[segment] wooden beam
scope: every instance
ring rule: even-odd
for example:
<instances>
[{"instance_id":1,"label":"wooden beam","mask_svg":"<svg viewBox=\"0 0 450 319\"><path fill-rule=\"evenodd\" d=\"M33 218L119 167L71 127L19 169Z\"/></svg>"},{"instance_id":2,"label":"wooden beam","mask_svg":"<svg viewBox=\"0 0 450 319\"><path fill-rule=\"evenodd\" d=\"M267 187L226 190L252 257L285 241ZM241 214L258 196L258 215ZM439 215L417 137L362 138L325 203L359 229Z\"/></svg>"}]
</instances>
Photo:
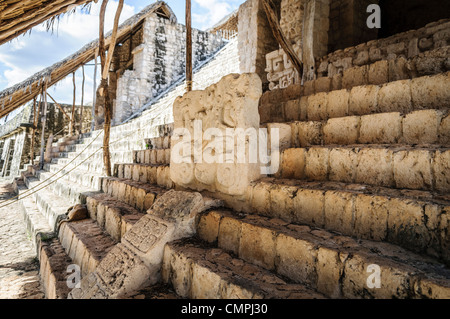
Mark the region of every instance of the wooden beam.
<instances>
[{"instance_id":1,"label":"wooden beam","mask_svg":"<svg viewBox=\"0 0 450 319\"><path fill-rule=\"evenodd\" d=\"M41 101L40 99L39 104L35 103L37 102L37 98L35 96L33 103L33 126L31 134L30 149L30 162L33 167L34 163L34 151L35 135L37 128L38 121L38 117L40 112L40 107ZM41 97L42 99L42 94Z\"/></svg>"},{"instance_id":2,"label":"wooden beam","mask_svg":"<svg viewBox=\"0 0 450 319\"><path fill-rule=\"evenodd\" d=\"M191 15L191 0L186 0L186 88L187 92L191 91L192 89L192 38Z\"/></svg>"},{"instance_id":3,"label":"wooden beam","mask_svg":"<svg viewBox=\"0 0 450 319\"><path fill-rule=\"evenodd\" d=\"M282 31L278 20L278 16L276 13L276 8L272 0L261 0L270 26L272 30L273 34L275 38L279 44L283 49L299 74L299 78L302 78L303 68L303 64L294 51L291 45L287 40Z\"/></svg>"},{"instance_id":4,"label":"wooden beam","mask_svg":"<svg viewBox=\"0 0 450 319\"><path fill-rule=\"evenodd\" d=\"M47 84L45 81L42 96L44 102L43 117L42 115L41 140L40 159L39 166L42 171L44 164L44 152L45 138L45 134L47 115Z\"/></svg>"},{"instance_id":5,"label":"wooden beam","mask_svg":"<svg viewBox=\"0 0 450 319\"><path fill-rule=\"evenodd\" d=\"M108 54L106 58L101 53L102 78L100 90L100 94L104 97L104 114L105 118L104 125L103 153L104 173L107 177L112 175L109 145L112 114L112 104L110 100L108 89L108 77L110 65L113 56L116 43L119 19L123 8L124 0L119 0L118 8L115 15L113 29L111 37L111 42L109 47ZM107 0L103 0L100 15L100 35L99 52L104 52L103 47L104 43L102 43L104 38L104 20Z\"/></svg>"},{"instance_id":6,"label":"wooden beam","mask_svg":"<svg viewBox=\"0 0 450 319\"><path fill-rule=\"evenodd\" d=\"M83 119L84 103L84 99L85 81L85 74L84 65L82 65L82 79L81 96L80 115L80 121L79 128L81 134L83 127Z\"/></svg>"},{"instance_id":7,"label":"wooden beam","mask_svg":"<svg viewBox=\"0 0 450 319\"><path fill-rule=\"evenodd\" d=\"M47 92L47 96L50 97L55 104L61 111L65 117L66 117L70 120L71 118L64 110L59 103L57 103L53 97Z\"/></svg>"},{"instance_id":8,"label":"wooden beam","mask_svg":"<svg viewBox=\"0 0 450 319\"><path fill-rule=\"evenodd\" d=\"M75 129L75 113L76 95L76 83L75 72L73 72L73 100L71 116L71 120L69 126L69 136L72 136L73 132Z\"/></svg>"},{"instance_id":9,"label":"wooden beam","mask_svg":"<svg viewBox=\"0 0 450 319\"><path fill-rule=\"evenodd\" d=\"M93 100L92 111L91 132L94 131L95 127L95 114L96 104L97 84L97 65L98 53L98 49L95 53L95 63L94 67L93 84Z\"/></svg>"}]
</instances>

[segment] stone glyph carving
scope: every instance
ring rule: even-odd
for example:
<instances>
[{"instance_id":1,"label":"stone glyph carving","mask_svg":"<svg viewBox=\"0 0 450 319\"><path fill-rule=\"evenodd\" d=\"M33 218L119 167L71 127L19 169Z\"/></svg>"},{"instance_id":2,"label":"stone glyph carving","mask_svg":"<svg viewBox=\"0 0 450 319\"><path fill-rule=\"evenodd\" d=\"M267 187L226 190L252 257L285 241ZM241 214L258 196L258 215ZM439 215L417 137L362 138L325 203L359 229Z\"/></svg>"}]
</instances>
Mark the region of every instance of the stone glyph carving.
<instances>
[{"instance_id":1,"label":"stone glyph carving","mask_svg":"<svg viewBox=\"0 0 450 319\"><path fill-rule=\"evenodd\" d=\"M203 197L200 193L170 190L156 200L152 207L123 237L121 243L117 244L100 262L95 271L81 281L81 287L73 289L68 298L80 299L99 298L122 298L130 296L138 290L147 286L155 284L160 280L160 270L162 265L165 245L169 242L179 239L193 236L195 232L195 222L197 215L209 209L218 207L222 205L222 201Z\"/></svg>"},{"instance_id":2,"label":"stone glyph carving","mask_svg":"<svg viewBox=\"0 0 450 319\"><path fill-rule=\"evenodd\" d=\"M250 161L250 150L255 151L251 134L259 129L260 120L258 109L259 99L262 93L262 82L257 74L231 74L224 77L217 83L201 91L192 91L177 99L174 104L174 134L172 138L171 167L171 178L177 185L199 191L206 190L231 195L244 196L250 182L260 177L260 168L257 161ZM239 140L243 135L245 139Z\"/></svg>"},{"instance_id":3,"label":"stone glyph carving","mask_svg":"<svg viewBox=\"0 0 450 319\"><path fill-rule=\"evenodd\" d=\"M296 84L300 82L298 71L294 67L284 50L280 48L281 49L268 53L266 56L266 66L267 78L269 81L269 89L272 90L285 88L293 84ZM294 52L301 57L301 50L299 45L293 45Z\"/></svg>"},{"instance_id":4,"label":"stone glyph carving","mask_svg":"<svg viewBox=\"0 0 450 319\"><path fill-rule=\"evenodd\" d=\"M282 0L280 7L280 26L283 33L286 38L291 44L298 57L302 57L301 43L303 30L304 0ZM281 49L268 53L266 56L266 66L267 78L269 81L269 90L281 89L300 82L298 73L282 48Z\"/></svg>"}]
</instances>

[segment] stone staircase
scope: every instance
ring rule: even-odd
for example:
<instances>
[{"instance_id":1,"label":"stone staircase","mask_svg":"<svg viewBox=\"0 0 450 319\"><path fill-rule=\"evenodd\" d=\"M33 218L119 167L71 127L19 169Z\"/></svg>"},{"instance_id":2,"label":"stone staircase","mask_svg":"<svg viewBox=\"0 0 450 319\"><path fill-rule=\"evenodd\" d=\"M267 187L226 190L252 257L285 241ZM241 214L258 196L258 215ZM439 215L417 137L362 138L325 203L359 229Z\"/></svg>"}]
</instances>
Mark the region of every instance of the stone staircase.
<instances>
[{"instance_id":1,"label":"stone staircase","mask_svg":"<svg viewBox=\"0 0 450 319\"><path fill-rule=\"evenodd\" d=\"M132 298L277 298L450 298L450 119L450 76L448 64L448 46L443 46L407 59L400 57L345 69L335 77L324 77L285 89L267 92L261 97L259 109L262 128L280 128L281 146L280 170L274 176L266 176L252 183L245 199L225 198L223 207L211 209L200 215L195 225L196 237L171 242L165 246L159 285L134 292ZM71 290L67 284L69 266L78 264L84 284L91 284L91 275L114 249L122 249L123 239L130 229L147 215L147 210L171 188L178 189L170 177L170 154L172 125L158 126L173 119L168 109L173 101L169 98L131 122L112 128L111 150L114 167L113 177L104 177L102 170L102 132L94 132L52 146L52 161L41 170L30 166L16 182L21 198L28 194L26 190L44 187L45 181L60 178L44 189L20 200L29 231L35 241L41 266L40 273L47 298L67 298ZM63 224L55 235L55 224L70 207L79 203L86 204L90 219ZM380 288L369 288L368 282L374 266L381 271ZM98 292L89 297L105 297Z\"/></svg>"}]
</instances>

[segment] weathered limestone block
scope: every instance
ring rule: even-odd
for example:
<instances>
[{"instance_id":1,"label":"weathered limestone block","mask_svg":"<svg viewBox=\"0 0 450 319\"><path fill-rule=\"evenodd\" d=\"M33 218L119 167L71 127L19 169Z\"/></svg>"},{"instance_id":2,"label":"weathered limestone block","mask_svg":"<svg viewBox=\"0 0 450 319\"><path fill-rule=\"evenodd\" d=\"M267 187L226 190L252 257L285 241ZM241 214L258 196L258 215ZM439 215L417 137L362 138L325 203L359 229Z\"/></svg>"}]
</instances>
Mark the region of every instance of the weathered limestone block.
<instances>
[{"instance_id":1,"label":"weathered limestone block","mask_svg":"<svg viewBox=\"0 0 450 319\"><path fill-rule=\"evenodd\" d=\"M328 93L328 98L327 109L328 117L331 118L343 117L348 115L349 101L349 90L342 90L332 91Z\"/></svg>"},{"instance_id":2,"label":"weathered limestone block","mask_svg":"<svg viewBox=\"0 0 450 319\"><path fill-rule=\"evenodd\" d=\"M309 190L305 189L299 191L294 199L294 222L320 227L323 227L324 223L324 192L320 190Z\"/></svg>"},{"instance_id":3,"label":"weathered limestone block","mask_svg":"<svg viewBox=\"0 0 450 319\"><path fill-rule=\"evenodd\" d=\"M359 194L355 198L354 204L355 212L355 235L360 238L380 241L385 239L387 235L388 207L388 200L384 197Z\"/></svg>"},{"instance_id":4,"label":"weathered limestone block","mask_svg":"<svg viewBox=\"0 0 450 319\"><path fill-rule=\"evenodd\" d=\"M295 123L298 130L298 134L299 146L304 147L315 145L320 145L322 141L322 126L323 126L322 122L314 121L310 121L306 122L299 122Z\"/></svg>"},{"instance_id":5,"label":"weathered limestone block","mask_svg":"<svg viewBox=\"0 0 450 319\"><path fill-rule=\"evenodd\" d=\"M285 103L284 104L284 109L285 119L288 121L296 121L301 120L300 100L301 99L296 99L298 100L290 100Z\"/></svg>"},{"instance_id":6,"label":"weathered limestone block","mask_svg":"<svg viewBox=\"0 0 450 319\"><path fill-rule=\"evenodd\" d=\"M319 121L327 119L328 97L328 93L318 93L313 95L309 96L308 100L308 104L307 111L308 120L313 121Z\"/></svg>"},{"instance_id":7,"label":"weathered limestone block","mask_svg":"<svg viewBox=\"0 0 450 319\"><path fill-rule=\"evenodd\" d=\"M293 148L285 150L282 154L281 161L282 166L281 173L282 178L300 179L304 179L305 159L305 155L306 151L302 148Z\"/></svg>"},{"instance_id":8,"label":"weathered limestone block","mask_svg":"<svg viewBox=\"0 0 450 319\"><path fill-rule=\"evenodd\" d=\"M356 173L355 182L365 184L388 187L393 186L394 182L393 169L393 155L391 150L385 149L374 149L368 148L366 149L362 149L359 153L359 159Z\"/></svg>"},{"instance_id":9,"label":"weathered limestone block","mask_svg":"<svg viewBox=\"0 0 450 319\"><path fill-rule=\"evenodd\" d=\"M71 293L73 297L84 298L91 295L94 288L103 292L104 297L111 298L121 298L127 296L146 285L153 284L159 280L165 246L168 242L178 239L192 236L195 232L195 221L198 214L207 209L220 205L220 201L203 198L199 193L179 192L172 190L162 195L154 204L151 210L138 221L122 238L122 242L114 247L100 262L92 275L96 278L94 285L90 285L85 289L76 289ZM83 281L87 280L85 276Z\"/></svg>"},{"instance_id":10,"label":"weathered limestone block","mask_svg":"<svg viewBox=\"0 0 450 319\"><path fill-rule=\"evenodd\" d=\"M294 198L297 190L295 187L293 187L282 185L278 185L272 189L270 193L271 209L272 211L270 217L279 218L283 220L291 221L294 219L295 211L295 206L292 199Z\"/></svg>"},{"instance_id":11,"label":"weathered limestone block","mask_svg":"<svg viewBox=\"0 0 450 319\"><path fill-rule=\"evenodd\" d=\"M393 113L385 113L366 115L361 117L361 125L360 129L359 142L363 144L393 144L397 143L402 135L402 116L398 111Z\"/></svg>"},{"instance_id":12,"label":"weathered limestone block","mask_svg":"<svg viewBox=\"0 0 450 319\"><path fill-rule=\"evenodd\" d=\"M221 218L220 214L216 212L212 212L201 216L197 228L197 232L200 237L204 240L210 243L214 243L218 239L219 231L219 226Z\"/></svg>"},{"instance_id":13,"label":"weathered limestone block","mask_svg":"<svg viewBox=\"0 0 450 319\"><path fill-rule=\"evenodd\" d=\"M332 181L336 181L350 183L354 182L356 175L356 169L358 162L358 155L359 149L343 148L333 148L330 152L330 166L329 179Z\"/></svg>"},{"instance_id":14,"label":"weathered limestone block","mask_svg":"<svg viewBox=\"0 0 450 319\"><path fill-rule=\"evenodd\" d=\"M419 110L406 115L403 121L403 132L404 142L408 144L433 144L439 142L439 128L441 121L442 115L439 111L435 110Z\"/></svg>"},{"instance_id":15,"label":"weathered limestone block","mask_svg":"<svg viewBox=\"0 0 450 319\"><path fill-rule=\"evenodd\" d=\"M433 172L434 172L435 186L436 190L440 191L445 193L450 191L450 150L446 150L444 151L436 151L434 159Z\"/></svg>"},{"instance_id":16,"label":"weathered limestone block","mask_svg":"<svg viewBox=\"0 0 450 319\"><path fill-rule=\"evenodd\" d=\"M275 232L268 229L247 223L242 223L241 236L239 250L239 256L245 260L268 269L274 269L275 262L276 244L274 239L275 237Z\"/></svg>"},{"instance_id":17,"label":"weathered limestone block","mask_svg":"<svg viewBox=\"0 0 450 319\"><path fill-rule=\"evenodd\" d=\"M329 168L329 154L330 150L327 148L316 147L308 150L306 155L305 176L307 179L316 181L327 180Z\"/></svg>"},{"instance_id":18,"label":"weathered limestone block","mask_svg":"<svg viewBox=\"0 0 450 319\"><path fill-rule=\"evenodd\" d=\"M422 189L427 190L431 190L432 186L432 153L425 150L412 150L410 151L404 151L396 152L393 157L394 165L394 177L397 188Z\"/></svg>"},{"instance_id":19,"label":"weathered limestone block","mask_svg":"<svg viewBox=\"0 0 450 319\"><path fill-rule=\"evenodd\" d=\"M377 85L387 83L389 80L389 74L388 61L386 60L382 60L370 65L369 70L368 79L368 83L373 85Z\"/></svg>"},{"instance_id":20,"label":"weathered limestone block","mask_svg":"<svg viewBox=\"0 0 450 319\"><path fill-rule=\"evenodd\" d=\"M270 198L271 184L267 183L255 183L257 184L251 187L251 207L260 213L260 214L268 216L271 211L271 203Z\"/></svg>"},{"instance_id":21,"label":"weathered limestone block","mask_svg":"<svg viewBox=\"0 0 450 319\"><path fill-rule=\"evenodd\" d=\"M353 215L354 206L353 201L353 194L349 193L345 193L332 191L325 192L324 212L325 216L325 228L330 230L337 231L349 235L353 235L354 231L354 227L355 219Z\"/></svg>"},{"instance_id":22,"label":"weathered limestone block","mask_svg":"<svg viewBox=\"0 0 450 319\"><path fill-rule=\"evenodd\" d=\"M171 178L174 183L183 187L201 191L207 189L212 192L218 192L229 195L244 196L251 181L258 179L261 175L261 169L257 158L256 163L250 161L249 154L256 155L252 146L259 141L258 136L246 136L244 143L239 143L235 129L240 129L243 133L247 131L258 135L260 120L258 110L258 106L262 91L261 79L255 74L230 74L221 79L218 83L211 86L202 91L194 91L186 93L183 97L177 98L174 104L174 128L184 136L177 141L172 136L172 149L170 171ZM224 144L232 145L235 151L230 154L228 146L225 150ZM245 151L243 164L238 156ZM212 136L203 136L210 132ZM228 128L233 130L230 135ZM180 129L185 129L182 133ZM190 136L186 136L188 131ZM289 143L291 138L289 133Z\"/></svg>"},{"instance_id":23,"label":"weathered limestone block","mask_svg":"<svg viewBox=\"0 0 450 319\"><path fill-rule=\"evenodd\" d=\"M402 80L404 81L399 81L388 83L382 86L379 91L378 96L378 107L381 112L398 112L407 113L412 110L411 91L411 81L407 80Z\"/></svg>"},{"instance_id":24,"label":"weathered limestone block","mask_svg":"<svg viewBox=\"0 0 450 319\"><path fill-rule=\"evenodd\" d=\"M409 202L403 199L392 198L387 205L389 210L388 223L388 238L389 242L399 244L403 247L410 248L411 250L420 251L427 248L430 243L431 233L424 221L426 217L424 213L424 209L420 202L418 203Z\"/></svg>"},{"instance_id":25,"label":"weathered limestone block","mask_svg":"<svg viewBox=\"0 0 450 319\"><path fill-rule=\"evenodd\" d=\"M279 234L276 239L277 265L277 272L297 282L309 284L310 286L314 286L317 281L316 265L317 253L317 249L310 242L288 236L283 234Z\"/></svg>"},{"instance_id":26,"label":"weathered limestone block","mask_svg":"<svg viewBox=\"0 0 450 319\"><path fill-rule=\"evenodd\" d=\"M349 115L364 115L374 113L377 111L378 104L377 99L378 97L379 87L374 85L370 85L366 86L359 86L352 88L350 95L349 102Z\"/></svg>"},{"instance_id":27,"label":"weathered limestone block","mask_svg":"<svg viewBox=\"0 0 450 319\"><path fill-rule=\"evenodd\" d=\"M364 298L391 299L395 291L395 298L408 298L410 290L410 281L409 283L410 274L414 272L414 268L405 266L401 267L393 261L383 258L368 258L363 255L356 254L346 259L344 269L345 275L342 282L342 291L343 297L350 298L357 296ZM368 271L369 265L380 265L381 275L381 288L370 289L367 285L368 279L372 272Z\"/></svg>"},{"instance_id":28,"label":"weathered limestone block","mask_svg":"<svg viewBox=\"0 0 450 319\"><path fill-rule=\"evenodd\" d=\"M323 128L324 142L327 144L348 145L357 143L359 134L360 126L360 116L348 116L346 117L333 118L327 121Z\"/></svg>"},{"instance_id":29,"label":"weathered limestone block","mask_svg":"<svg viewBox=\"0 0 450 319\"><path fill-rule=\"evenodd\" d=\"M411 81L412 103L416 109L426 108L430 108L441 109L448 107L450 99L450 72L446 72L448 73L440 74L435 76L431 76L416 78Z\"/></svg>"},{"instance_id":30,"label":"weathered limestone block","mask_svg":"<svg viewBox=\"0 0 450 319\"><path fill-rule=\"evenodd\" d=\"M242 224L238 220L224 216L220 223L218 239L218 244L221 248L232 252L237 255L239 252L241 233Z\"/></svg>"},{"instance_id":31,"label":"weathered limestone block","mask_svg":"<svg viewBox=\"0 0 450 319\"><path fill-rule=\"evenodd\" d=\"M368 84L368 81L369 67L367 65L360 67L356 67L350 68L344 71L343 75L342 84L343 88L347 89L351 89L352 87L364 85Z\"/></svg>"},{"instance_id":32,"label":"weathered limestone block","mask_svg":"<svg viewBox=\"0 0 450 319\"><path fill-rule=\"evenodd\" d=\"M317 262L317 290L322 293L332 298L339 298L341 295L340 290L340 286L339 282L343 271L343 264L341 260L339 252L325 247L321 247L318 249Z\"/></svg>"},{"instance_id":33,"label":"weathered limestone block","mask_svg":"<svg viewBox=\"0 0 450 319\"><path fill-rule=\"evenodd\" d=\"M448 145L450 144L450 114L446 116L445 116L442 120L439 127L439 140L441 144Z\"/></svg>"}]
</instances>

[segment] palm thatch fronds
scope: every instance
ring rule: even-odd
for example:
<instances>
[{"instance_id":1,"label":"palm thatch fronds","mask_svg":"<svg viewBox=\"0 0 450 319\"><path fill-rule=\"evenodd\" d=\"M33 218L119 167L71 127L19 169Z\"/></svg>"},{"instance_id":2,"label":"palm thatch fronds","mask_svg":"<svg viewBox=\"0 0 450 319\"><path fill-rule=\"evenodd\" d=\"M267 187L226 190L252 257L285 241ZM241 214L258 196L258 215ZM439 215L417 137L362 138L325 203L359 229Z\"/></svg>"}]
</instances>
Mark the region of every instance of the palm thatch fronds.
<instances>
[{"instance_id":1,"label":"palm thatch fronds","mask_svg":"<svg viewBox=\"0 0 450 319\"><path fill-rule=\"evenodd\" d=\"M88 4L93 1L97 2L97 0L2 0L0 3L0 45L9 41L20 35L25 33L35 26L47 21L47 29L52 28L54 22L58 20L63 15L74 10L78 6Z\"/></svg>"}]
</instances>

